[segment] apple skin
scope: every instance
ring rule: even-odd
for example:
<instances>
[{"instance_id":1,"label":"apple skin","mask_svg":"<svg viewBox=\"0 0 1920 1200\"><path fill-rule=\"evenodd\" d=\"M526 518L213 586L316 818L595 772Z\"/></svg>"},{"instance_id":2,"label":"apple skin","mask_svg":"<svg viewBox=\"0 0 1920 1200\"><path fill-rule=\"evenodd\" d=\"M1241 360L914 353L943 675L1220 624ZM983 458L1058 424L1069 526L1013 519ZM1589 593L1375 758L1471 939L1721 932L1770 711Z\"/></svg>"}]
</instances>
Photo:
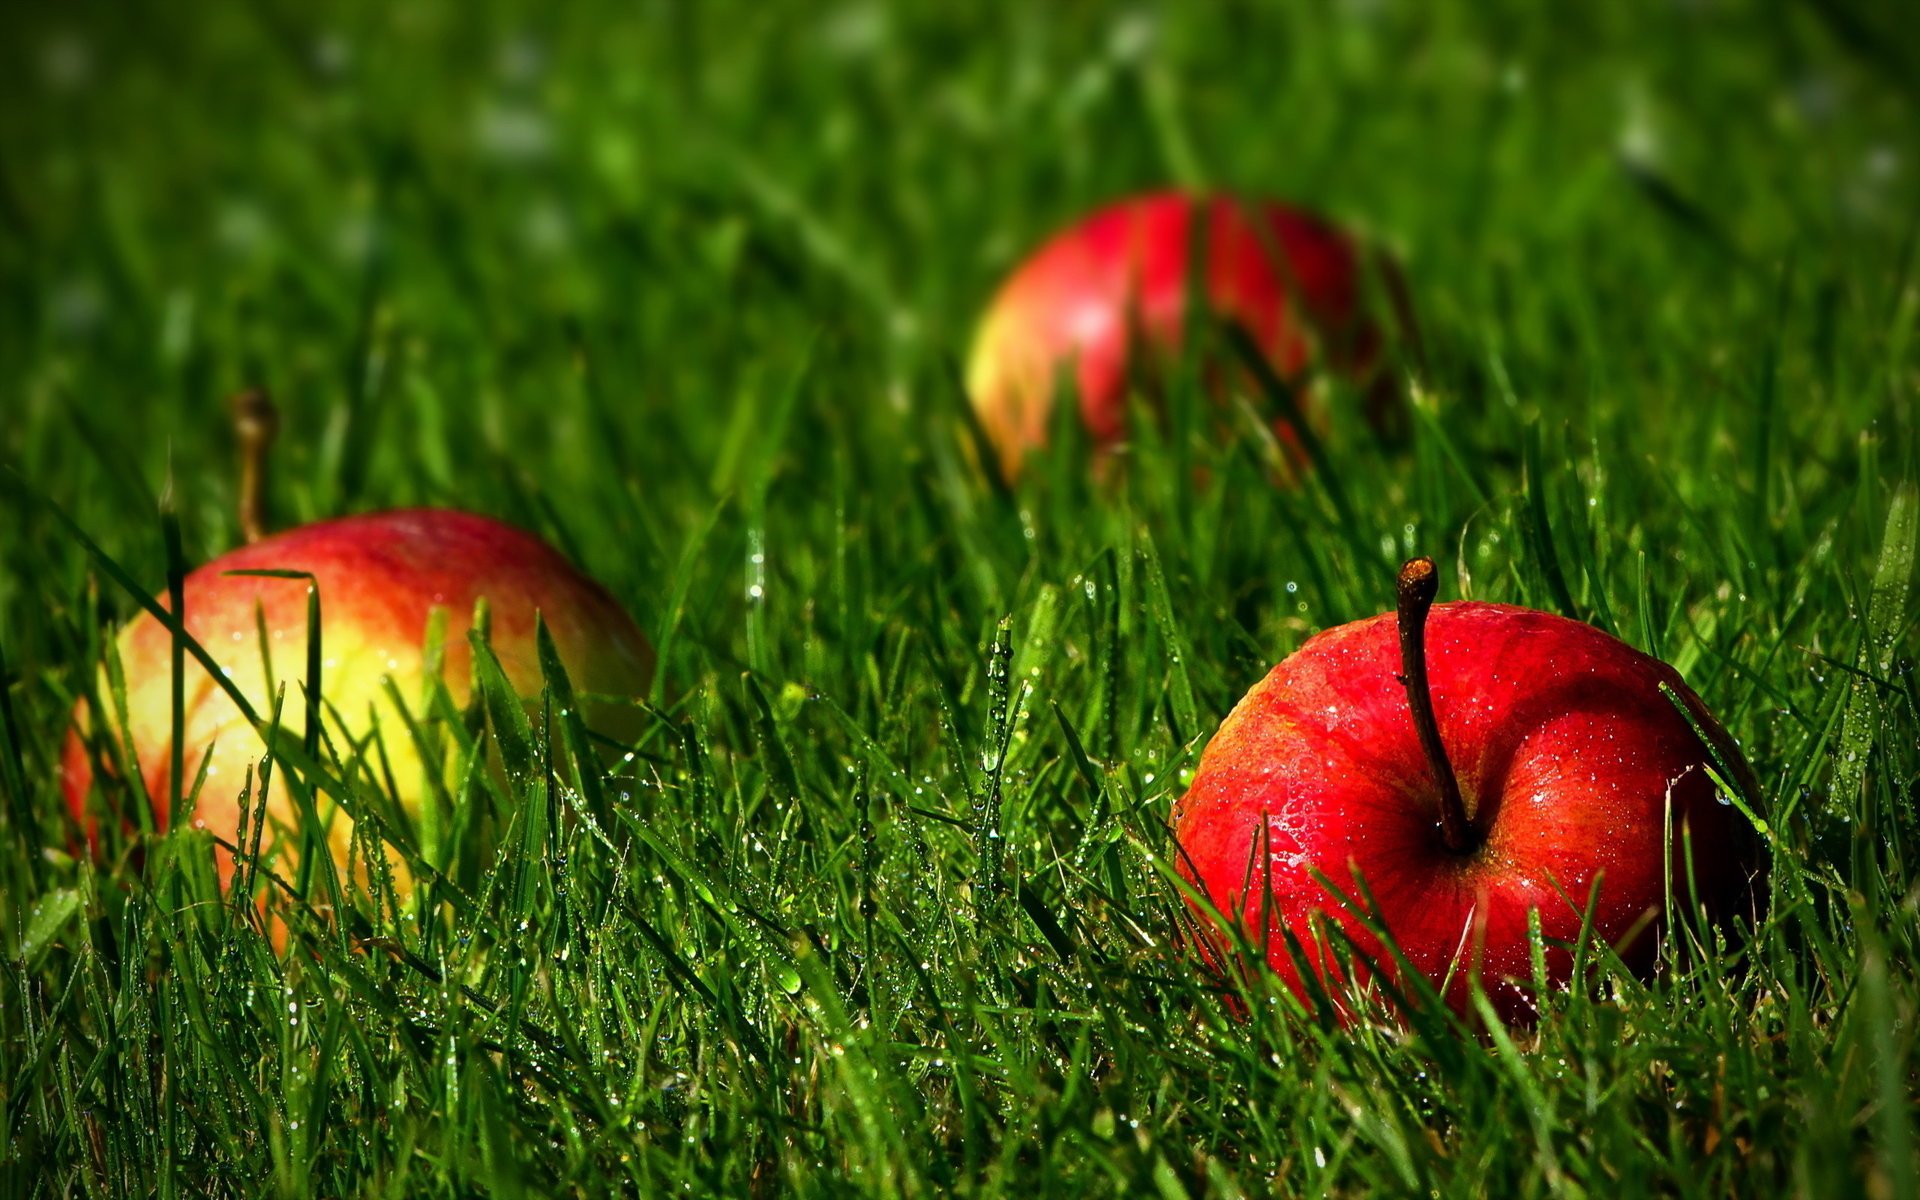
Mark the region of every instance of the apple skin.
<instances>
[{"instance_id":1,"label":"apple skin","mask_svg":"<svg viewBox=\"0 0 1920 1200\"><path fill-rule=\"evenodd\" d=\"M536 611L543 617L576 692L583 697L643 695L651 678L654 654L644 635L612 596L537 537L488 518L452 510L416 509L341 518L302 526L231 551L192 571L183 579L187 630L218 662L258 714L270 713L274 700L260 649L259 621L267 630L273 679L287 688L281 725L297 736L306 727L302 692L307 656L307 581L228 574L266 569L310 572L318 582L321 603L323 728L341 753L379 726L400 807L416 818L430 783L410 736L382 682L390 678L420 721L428 685L424 649L434 609L446 611L442 677L456 705L467 702L472 652L467 638L477 598L489 602L491 645L512 687L525 698L539 695L542 685L535 633ZM263 743L228 695L188 656L184 777L190 787L211 744L211 759L191 822L231 842L239 829L239 790L264 753ZM171 633L148 613L120 631L118 649L127 683L128 734L159 828L166 828L171 803ZM69 808L92 839L96 828L87 804L94 773L80 732L90 719L83 699L63 753L62 781ZM295 806L278 778L270 788L263 854L277 829L295 828ZM336 859L345 863L351 824L341 815L329 831ZM232 875L231 855L223 848L216 850L222 883Z\"/></svg>"},{"instance_id":2,"label":"apple skin","mask_svg":"<svg viewBox=\"0 0 1920 1200\"><path fill-rule=\"evenodd\" d=\"M1339 925L1390 978L1398 971L1375 937L1314 876L1315 871L1350 894L1356 868L1406 959L1438 987L1458 955L1460 966L1444 995L1457 1012L1469 1012L1467 973L1475 969L1502 1020L1522 1024L1533 1018L1528 911L1539 909L1551 982L1570 982L1572 955L1554 944L1576 941L1595 881L1594 934L1643 974L1651 968L1671 860L1676 898L1689 895L1681 834L1690 840L1696 899L1716 921L1757 912L1762 868L1750 826L1736 809L1719 801L1706 769L1714 758L1660 689L1671 686L1749 789L1755 781L1734 744L1674 670L1593 627L1551 614L1505 605L1458 602L1433 607L1426 626L1428 672L1441 737L1483 844L1466 855L1447 850L1438 827L1438 785L1421 749L1404 687L1393 613L1316 634L1251 690L1221 725L1172 817L1184 875L1222 914L1235 915L1275 971L1304 996L1282 929L1298 938L1315 973L1332 986L1339 968L1313 949L1315 913Z\"/></svg>"},{"instance_id":3,"label":"apple skin","mask_svg":"<svg viewBox=\"0 0 1920 1200\"><path fill-rule=\"evenodd\" d=\"M1025 454L1047 442L1061 370L1071 365L1083 422L1095 446L1104 450L1124 439L1127 417L1127 387L1136 330L1161 357L1176 352L1185 325L1193 219L1200 213L1206 221L1205 299L1214 313L1244 326L1282 379L1295 380L1315 357L1357 378L1372 373L1379 355L1380 332L1361 310L1361 255L1342 231L1315 215L1282 205L1242 201L1228 196L1162 192L1135 197L1106 207L1051 239L1018 268L993 299L976 334L966 377L971 401L1008 478L1016 477ZM1369 400L1370 408L1390 402L1391 380L1379 380Z\"/></svg>"}]
</instances>

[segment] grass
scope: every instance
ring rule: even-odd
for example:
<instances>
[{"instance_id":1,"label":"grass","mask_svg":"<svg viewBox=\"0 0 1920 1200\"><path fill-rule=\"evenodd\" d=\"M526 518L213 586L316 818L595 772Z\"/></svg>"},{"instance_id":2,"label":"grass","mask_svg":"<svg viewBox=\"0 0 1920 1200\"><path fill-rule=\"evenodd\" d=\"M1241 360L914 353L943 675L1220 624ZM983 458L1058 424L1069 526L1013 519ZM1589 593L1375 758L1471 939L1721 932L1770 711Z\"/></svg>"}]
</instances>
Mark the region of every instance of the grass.
<instances>
[{"instance_id":1,"label":"grass","mask_svg":"<svg viewBox=\"0 0 1920 1200\"><path fill-rule=\"evenodd\" d=\"M801 1194L1916 1195L1914 1069L1920 942L1915 428L1920 62L1894 7L1323 3L1270 12L1026 5L997 13L810 5L289 5L263 0L211 10L6 11L0 30L0 422L6 521L0 541L0 1192L15 1196ZM1183 956L1164 822L1210 733L1245 688L1316 629L1387 608L1399 559L1424 550L1443 562L1444 592L1567 611L1676 664L1739 739L1761 778L1771 909L1745 948L1713 945L1650 984L1619 975L1553 1000L1539 1028L1485 1036L1438 1017L1342 1029L1258 979L1229 1000ZM56 771L70 706L140 593L238 541L225 394L261 383L286 413L272 493L282 523L420 501L473 508L540 530L616 591L661 649L658 689L627 766L602 778L557 679L524 726L504 703L463 751L504 763L467 794L444 883L397 907L351 884L349 921L313 917L330 878L256 882L292 929L282 954L216 889L203 834L116 834L80 858ZM1189 383L1109 485L1092 483L1070 438L1011 491L973 469L955 371L975 311L1026 246L1101 199L1174 180L1292 196L1337 215L1394 251L1408 273L1425 355L1404 440L1374 438L1336 391L1322 470L1276 490L1257 438L1212 439ZM343 766L291 746L274 768L311 787Z\"/></svg>"}]
</instances>

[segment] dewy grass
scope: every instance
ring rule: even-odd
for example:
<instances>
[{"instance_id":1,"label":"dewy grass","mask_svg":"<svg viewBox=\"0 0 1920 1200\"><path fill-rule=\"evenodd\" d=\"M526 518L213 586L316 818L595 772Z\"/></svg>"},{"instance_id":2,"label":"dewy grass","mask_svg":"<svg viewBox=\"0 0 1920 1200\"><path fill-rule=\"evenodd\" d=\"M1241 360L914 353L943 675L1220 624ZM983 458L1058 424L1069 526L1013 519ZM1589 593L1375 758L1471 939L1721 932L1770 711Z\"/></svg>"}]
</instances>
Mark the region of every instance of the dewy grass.
<instances>
[{"instance_id":1,"label":"dewy grass","mask_svg":"<svg viewBox=\"0 0 1920 1200\"><path fill-rule=\"evenodd\" d=\"M1894 18L1832 5L1797 12L1682 5L1537 12L1500 4L979 13L791 4L491 11L431 1L390 5L0 17L0 495L0 1191L19 1196L1122 1194L1912 1194L1920 687L1915 681L1915 107ZM1603 624L1681 668L1759 773L1771 864L1767 918L1741 940L1681 921L1663 975L1643 983L1593 944L1594 986L1545 998L1539 1025L1490 1037L1439 1011L1399 1025L1375 996L1302 1002L1264 972L1203 972L1165 821L1214 727L1250 683L1317 629L1390 608L1394 567L1419 552L1440 562L1443 594L1534 605ZM357 746L287 736L303 679L257 714L278 750L258 768L237 896L220 894L206 831L151 829L137 775L99 796L94 846L66 812L58 777L72 703L125 697L108 639L177 571L238 543L224 395L265 385L286 416L272 483L283 524L404 503L471 507L542 532L607 584L653 637L661 667L625 744L587 727L550 651L545 695L521 708L478 645L473 705L405 695L414 723ZM1419 341L1405 429L1377 438L1336 380L1317 385L1335 410L1297 484L1257 418L1280 399L1254 384L1211 411L1200 384L1237 377L1230 334L1175 374L1174 415L1093 476L1074 436L1001 485L954 380L973 314L1024 249L1099 202L1173 178L1277 194L1327 210L1393 252L1407 275ZM268 774L303 797L300 836L321 841L319 797L358 817L353 868L302 877L256 841ZM450 766L427 812L409 819L384 792L392 739L417 740ZM398 896L379 856L417 881Z\"/></svg>"}]
</instances>

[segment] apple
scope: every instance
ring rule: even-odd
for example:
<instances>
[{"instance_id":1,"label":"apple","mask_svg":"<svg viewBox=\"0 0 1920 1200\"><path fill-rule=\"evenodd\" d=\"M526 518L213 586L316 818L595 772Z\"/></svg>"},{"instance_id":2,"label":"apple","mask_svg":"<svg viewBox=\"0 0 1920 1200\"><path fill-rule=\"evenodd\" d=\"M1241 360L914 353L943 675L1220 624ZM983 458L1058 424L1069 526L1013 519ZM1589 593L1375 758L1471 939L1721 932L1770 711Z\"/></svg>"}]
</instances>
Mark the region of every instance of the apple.
<instances>
[{"instance_id":1,"label":"apple","mask_svg":"<svg viewBox=\"0 0 1920 1200\"><path fill-rule=\"evenodd\" d=\"M966 374L971 402L1008 478L1016 476L1026 453L1046 443L1062 369L1071 367L1083 423L1095 447L1107 450L1126 436L1128 375L1140 370L1135 334L1145 338L1148 353L1164 359L1177 349L1185 326L1196 215L1204 220L1205 266L1199 280L1212 313L1242 325L1282 379L1297 381L1315 360L1375 387L1369 402L1376 407L1390 398L1391 380L1375 377L1381 335L1362 308L1362 256L1349 236L1321 218L1281 204L1246 202L1227 196L1164 192L1135 197L1102 209L1043 245L1002 286L979 325Z\"/></svg>"},{"instance_id":2,"label":"apple","mask_svg":"<svg viewBox=\"0 0 1920 1200\"><path fill-rule=\"evenodd\" d=\"M1457 1012L1470 1011L1469 978L1477 975L1501 1019L1519 1024L1534 1017L1529 912L1539 914L1550 984L1571 983L1572 953L1591 902L1592 933L1642 975L1651 969L1669 895L1719 921L1757 913L1761 866L1750 824L1717 790L1710 767L1753 796L1756 782L1732 740L1672 668L1581 622L1509 605L1460 601L1430 608L1438 582L1431 560L1415 559L1402 570L1399 611L1321 631L1253 688L1222 723L1173 815L1181 872L1218 912L1237 922L1296 994L1307 994L1284 933L1298 939L1307 965L1338 1003L1342 969L1315 925L1337 924L1363 953L1355 972L1399 978L1396 963L1329 883L1358 903L1356 871L1372 896L1376 914L1412 967L1432 981Z\"/></svg>"},{"instance_id":3,"label":"apple","mask_svg":"<svg viewBox=\"0 0 1920 1200\"><path fill-rule=\"evenodd\" d=\"M440 763L423 762L385 684L390 680L417 720L425 720L430 668L426 650L435 613L445 614L439 673L456 706L467 702L472 654L467 635L478 599L487 600L491 646L513 688L525 698L537 697L543 685L535 634L536 612L544 621L577 693L584 697L640 696L650 682L654 653L644 635L613 597L538 538L489 518L457 511L416 508L313 523L242 546L192 571L184 579L185 626L260 715L272 711L276 684L287 688L281 725L296 735L305 729L308 580L236 574L264 570L307 572L318 586L321 612L323 730L344 757L378 730L397 803L415 819ZM186 661L184 783L189 789L204 764L206 775L191 821L232 844L239 830L241 788L265 751L261 739L228 694L190 656ZM150 613L123 628L116 641L127 685L127 729L111 729L116 744L130 745L160 828L167 827L171 806L172 636ZM82 735L92 718L81 701L63 755L63 786L70 809L90 835L96 829L87 805L96 766ZM295 808L278 778L268 793L262 853L295 824ZM342 814L329 827L335 857L345 862L351 824ZM231 854L223 847L216 852L223 884L232 874Z\"/></svg>"}]
</instances>

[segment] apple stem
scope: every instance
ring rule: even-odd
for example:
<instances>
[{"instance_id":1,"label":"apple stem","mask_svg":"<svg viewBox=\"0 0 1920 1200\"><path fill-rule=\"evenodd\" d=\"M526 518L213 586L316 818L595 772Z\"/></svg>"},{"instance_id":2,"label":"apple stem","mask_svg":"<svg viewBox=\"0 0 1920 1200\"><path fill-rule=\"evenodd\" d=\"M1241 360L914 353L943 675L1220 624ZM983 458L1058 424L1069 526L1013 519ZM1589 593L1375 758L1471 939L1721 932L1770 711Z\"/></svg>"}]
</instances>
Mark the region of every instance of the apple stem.
<instances>
[{"instance_id":1,"label":"apple stem","mask_svg":"<svg viewBox=\"0 0 1920 1200\"><path fill-rule=\"evenodd\" d=\"M254 543L266 536L266 478L269 448L278 430L278 411L263 389L250 388L235 395L230 402L241 455L238 512L239 523L246 542Z\"/></svg>"},{"instance_id":2,"label":"apple stem","mask_svg":"<svg viewBox=\"0 0 1920 1200\"><path fill-rule=\"evenodd\" d=\"M1455 772L1446 755L1437 724L1426 668L1425 631L1427 617L1438 591L1438 572L1431 558L1421 557L1406 561L1397 578L1397 617L1403 682L1421 746L1440 788L1440 832L1448 850L1465 855L1476 849L1480 840L1469 818Z\"/></svg>"}]
</instances>

